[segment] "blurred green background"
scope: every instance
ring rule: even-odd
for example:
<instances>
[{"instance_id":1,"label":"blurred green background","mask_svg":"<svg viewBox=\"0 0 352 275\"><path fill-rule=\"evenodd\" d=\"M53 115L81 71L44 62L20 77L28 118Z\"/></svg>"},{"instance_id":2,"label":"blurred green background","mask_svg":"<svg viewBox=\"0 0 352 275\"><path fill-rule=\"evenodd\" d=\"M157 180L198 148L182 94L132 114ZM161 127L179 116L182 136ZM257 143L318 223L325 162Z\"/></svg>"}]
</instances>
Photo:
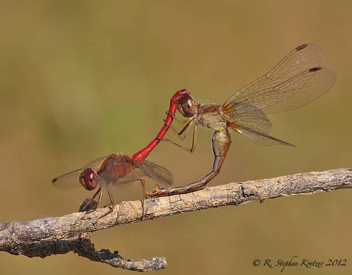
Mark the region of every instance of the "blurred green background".
<instances>
[{"instance_id":1,"label":"blurred green background","mask_svg":"<svg viewBox=\"0 0 352 275\"><path fill-rule=\"evenodd\" d=\"M51 184L52 178L80 167L100 156L121 152L131 155L149 143L162 126L171 96L179 89L187 88L197 101L204 103L221 103L243 86L265 73L294 48L304 43L317 43L324 51L323 65L337 72L337 81L330 91L320 99L301 109L268 117L273 123L272 135L298 147L259 147L233 132L233 142L221 173L209 186L317 170L351 167L352 41L351 1L164 1L40 1L0 1L0 110L1 116L0 141L1 207L0 222L38 219L43 217L64 215L76 211L80 202L92 194L81 188L68 192L55 189ZM347 267L303 268L286 268L284 274L351 274L352 249L351 193L348 189L335 192L270 200L263 204L253 203L185 214L110 229L90 234L97 249L118 250L123 257L136 260L156 256L167 256L168 266L161 274L279 274L279 268L253 267L252 262L256 259L288 260L295 255L313 260L347 259ZM106 265L92 262L73 253L41 259L0 253L0 274L133 274ZM173 174L177 186L199 179L211 170L213 155L210 147L212 132L199 127L196 152L192 155L162 142L147 159L166 166ZM139 183L112 189L116 202L141 199L142 191ZM148 189L152 189L155 183L149 180Z\"/></svg>"}]
</instances>

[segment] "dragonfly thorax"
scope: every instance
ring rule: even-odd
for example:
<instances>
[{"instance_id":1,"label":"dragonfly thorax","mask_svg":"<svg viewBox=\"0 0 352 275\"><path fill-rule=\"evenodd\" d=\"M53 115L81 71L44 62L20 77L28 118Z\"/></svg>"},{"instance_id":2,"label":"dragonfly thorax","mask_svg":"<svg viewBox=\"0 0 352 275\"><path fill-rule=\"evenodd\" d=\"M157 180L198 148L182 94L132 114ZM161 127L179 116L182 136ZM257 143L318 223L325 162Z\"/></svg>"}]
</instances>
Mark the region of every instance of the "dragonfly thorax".
<instances>
[{"instance_id":1,"label":"dragonfly thorax","mask_svg":"<svg viewBox=\"0 0 352 275\"><path fill-rule=\"evenodd\" d=\"M133 169L133 164L128 156L124 155L119 155L113 154L109 156L108 156L104 163L102 165L99 176L99 180L104 182L108 184L117 182L120 178L124 177L126 174L130 173Z\"/></svg>"},{"instance_id":2,"label":"dragonfly thorax","mask_svg":"<svg viewBox=\"0 0 352 275\"><path fill-rule=\"evenodd\" d=\"M217 104L210 104L208 105L204 105L199 107L198 112L197 120L200 125L219 131L227 128L227 119L226 119L222 109L222 106Z\"/></svg>"}]
</instances>

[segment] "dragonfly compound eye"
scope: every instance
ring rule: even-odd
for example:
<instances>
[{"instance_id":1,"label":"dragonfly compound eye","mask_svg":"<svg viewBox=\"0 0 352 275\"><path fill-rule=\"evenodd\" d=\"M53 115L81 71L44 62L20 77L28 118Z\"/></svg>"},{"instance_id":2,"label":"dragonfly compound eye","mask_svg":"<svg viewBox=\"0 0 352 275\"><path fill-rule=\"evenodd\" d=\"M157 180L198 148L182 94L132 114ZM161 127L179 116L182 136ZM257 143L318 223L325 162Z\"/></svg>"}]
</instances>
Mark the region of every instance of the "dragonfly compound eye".
<instances>
[{"instance_id":1,"label":"dragonfly compound eye","mask_svg":"<svg viewBox=\"0 0 352 275\"><path fill-rule=\"evenodd\" d=\"M188 95L181 99L179 104L178 109L183 116L188 117L192 117L196 112L196 105L194 100L192 96Z\"/></svg>"},{"instance_id":2,"label":"dragonfly compound eye","mask_svg":"<svg viewBox=\"0 0 352 275\"><path fill-rule=\"evenodd\" d=\"M80 175L80 176L79 180L81 184L85 189L90 191L95 189L97 185L98 182L96 178L97 178L96 174L95 173L91 168L86 168Z\"/></svg>"}]
</instances>

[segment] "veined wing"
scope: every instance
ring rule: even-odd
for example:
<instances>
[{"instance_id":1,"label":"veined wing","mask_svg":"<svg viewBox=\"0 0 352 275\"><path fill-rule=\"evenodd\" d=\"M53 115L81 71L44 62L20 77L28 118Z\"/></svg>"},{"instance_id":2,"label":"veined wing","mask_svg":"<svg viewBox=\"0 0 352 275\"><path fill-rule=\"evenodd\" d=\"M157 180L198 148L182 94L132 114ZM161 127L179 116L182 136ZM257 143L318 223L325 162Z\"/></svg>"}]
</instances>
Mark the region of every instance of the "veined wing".
<instances>
[{"instance_id":1,"label":"veined wing","mask_svg":"<svg viewBox=\"0 0 352 275\"><path fill-rule=\"evenodd\" d=\"M322 95L334 84L336 77L335 73L328 69L317 67L319 65L322 55L321 49L317 46L312 44L304 44L295 49L265 75L247 85L231 96L223 105L224 111L229 117L231 122L230 127L258 145L276 145L278 144L292 146L294 145L275 138L268 135L271 129L271 123L266 116L266 113L280 112L301 107L316 99Z\"/></svg>"},{"instance_id":2,"label":"veined wing","mask_svg":"<svg viewBox=\"0 0 352 275\"><path fill-rule=\"evenodd\" d=\"M252 106L247 104L240 103L236 105L234 103L230 115L230 121L229 126L235 131L239 133L254 143L258 145L282 145L295 146L291 144L268 135L271 129L272 124L268 119L263 111Z\"/></svg>"},{"instance_id":3,"label":"veined wing","mask_svg":"<svg viewBox=\"0 0 352 275\"><path fill-rule=\"evenodd\" d=\"M118 185L137 180L137 179L141 178L145 178L146 176L155 180L163 185L172 185L173 183L173 177L170 171L167 169L152 162L145 160L141 162L139 161L133 161L133 162L137 167L123 177L122 177L113 185Z\"/></svg>"},{"instance_id":4,"label":"veined wing","mask_svg":"<svg viewBox=\"0 0 352 275\"><path fill-rule=\"evenodd\" d=\"M334 83L336 79L335 73L328 69L318 67L322 56L321 50L318 46L311 44L305 44L296 48L290 53L272 69L266 74L250 83L235 93L225 102L223 106L227 114L231 114L234 105L243 104L251 105L254 108L261 109L266 113L280 112L301 107L316 99L326 92Z\"/></svg>"},{"instance_id":5,"label":"veined wing","mask_svg":"<svg viewBox=\"0 0 352 275\"><path fill-rule=\"evenodd\" d=\"M135 161L134 163L138 166L143 173L149 177L164 185L172 185L173 183L173 177L170 171L167 169L152 162L145 160L143 162L139 162Z\"/></svg>"},{"instance_id":6,"label":"veined wing","mask_svg":"<svg viewBox=\"0 0 352 275\"><path fill-rule=\"evenodd\" d=\"M230 125L234 130L242 135L257 145L265 146L280 145L295 147L294 145L276 138L269 135L265 133L251 129L251 128L244 126L238 126Z\"/></svg>"}]
</instances>

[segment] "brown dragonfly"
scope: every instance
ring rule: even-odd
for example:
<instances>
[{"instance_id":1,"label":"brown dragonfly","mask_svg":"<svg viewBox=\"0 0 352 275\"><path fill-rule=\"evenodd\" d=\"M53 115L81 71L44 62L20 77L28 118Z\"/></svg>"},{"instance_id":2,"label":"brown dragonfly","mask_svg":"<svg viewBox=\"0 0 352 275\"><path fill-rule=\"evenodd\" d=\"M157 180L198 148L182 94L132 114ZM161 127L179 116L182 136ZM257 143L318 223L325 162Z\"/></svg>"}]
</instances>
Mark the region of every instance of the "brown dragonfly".
<instances>
[{"instance_id":1,"label":"brown dragonfly","mask_svg":"<svg viewBox=\"0 0 352 275\"><path fill-rule=\"evenodd\" d=\"M90 191L98 188L94 196L81 207L82 211L91 210L96 209L102 198L104 191L106 191L111 201L103 207L110 207L109 211L99 218L103 217L112 212L113 206L115 205L113 197L109 188L110 184L117 186L136 181L140 181L143 188L143 198L142 205L144 214L144 201L146 196L145 187L145 182L144 177L149 177L164 185L172 185L173 179L171 172L165 168L147 160L139 161L134 160L126 155L112 154L108 156L99 158L76 170L58 177L52 180L52 184L56 187L62 189L69 189L77 187L80 183L86 190ZM98 196L97 202L94 199Z\"/></svg>"},{"instance_id":2,"label":"brown dragonfly","mask_svg":"<svg viewBox=\"0 0 352 275\"><path fill-rule=\"evenodd\" d=\"M336 80L336 76L333 71L319 66L322 56L322 51L317 45L309 44L303 44L292 51L267 73L237 91L221 105L217 104L210 104L204 105L196 104L189 92L185 89L176 92L170 102L170 108L164 125L155 139L145 148L136 153L132 158L137 159L144 159L161 140L169 142L189 152L193 153L195 149L196 131L198 125L209 128L215 131L212 140L212 146L215 158L212 171L198 181L182 186L166 189L156 185L153 192L146 194L151 197L186 193L200 189L217 176L225 159L231 143L230 129L238 133L258 145L278 145L295 146L289 143L276 138L269 135L272 125L266 114L281 112L302 107L315 100L329 90ZM183 141L192 126L194 124L192 144L190 150L164 137L169 128ZM178 133L171 125L173 118L186 126ZM177 120L175 116L176 110L187 119L183 121Z\"/></svg>"}]
</instances>

